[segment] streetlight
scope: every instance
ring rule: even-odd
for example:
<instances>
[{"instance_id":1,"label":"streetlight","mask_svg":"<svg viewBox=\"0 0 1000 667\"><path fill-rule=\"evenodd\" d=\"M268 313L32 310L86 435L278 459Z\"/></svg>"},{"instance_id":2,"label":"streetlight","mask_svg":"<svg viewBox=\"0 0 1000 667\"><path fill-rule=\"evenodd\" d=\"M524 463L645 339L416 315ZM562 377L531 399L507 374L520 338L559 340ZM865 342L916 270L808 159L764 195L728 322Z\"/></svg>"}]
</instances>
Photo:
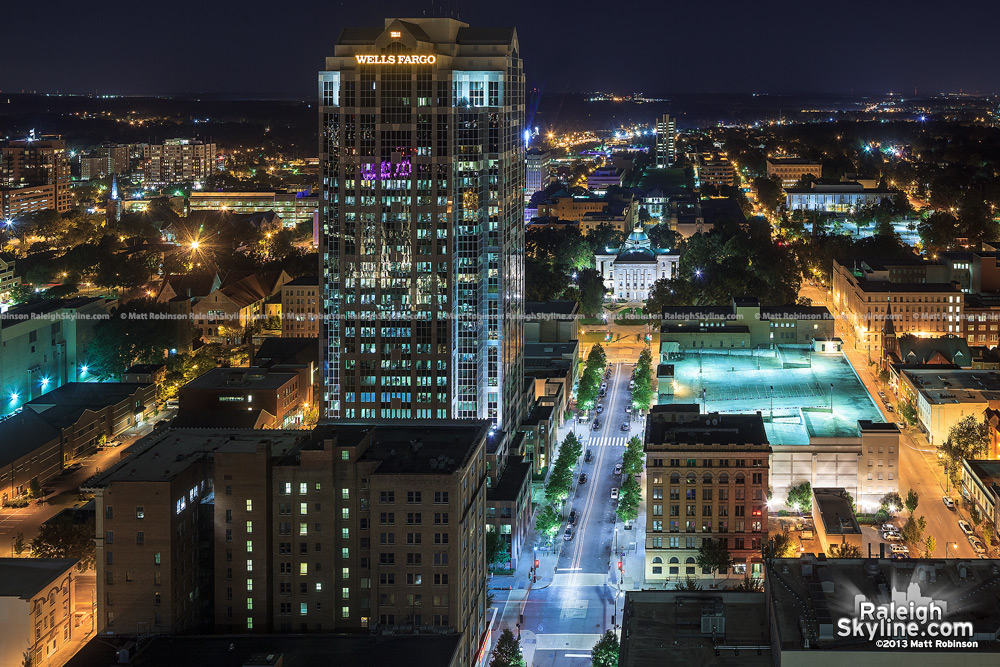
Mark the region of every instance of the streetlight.
<instances>
[{"instance_id":1,"label":"streetlight","mask_svg":"<svg viewBox=\"0 0 1000 667\"><path fill-rule=\"evenodd\" d=\"M946 558L947 560L948 554L948 547L951 546L955 549L956 555L957 557L957 549L958 543L956 542L945 542L945 549L944 558Z\"/></svg>"}]
</instances>

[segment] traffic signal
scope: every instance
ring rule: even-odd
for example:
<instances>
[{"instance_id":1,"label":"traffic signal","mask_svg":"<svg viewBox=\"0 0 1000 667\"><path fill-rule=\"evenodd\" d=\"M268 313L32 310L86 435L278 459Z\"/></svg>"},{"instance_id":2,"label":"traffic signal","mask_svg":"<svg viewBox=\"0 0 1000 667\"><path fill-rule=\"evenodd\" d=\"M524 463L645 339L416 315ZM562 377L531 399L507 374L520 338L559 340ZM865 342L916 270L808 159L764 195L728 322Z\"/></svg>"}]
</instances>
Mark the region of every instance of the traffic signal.
<instances>
[{"instance_id":1,"label":"traffic signal","mask_svg":"<svg viewBox=\"0 0 1000 667\"><path fill-rule=\"evenodd\" d=\"M622 562L620 559L618 562L618 570L621 571L622 571Z\"/></svg>"},{"instance_id":2,"label":"traffic signal","mask_svg":"<svg viewBox=\"0 0 1000 667\"><path fill-rule=\"evenodd\" d=\"M539 566L539 561L540 560L536 559L534 561L534 567L536 570Z\"/></svg>"}]
</instances>

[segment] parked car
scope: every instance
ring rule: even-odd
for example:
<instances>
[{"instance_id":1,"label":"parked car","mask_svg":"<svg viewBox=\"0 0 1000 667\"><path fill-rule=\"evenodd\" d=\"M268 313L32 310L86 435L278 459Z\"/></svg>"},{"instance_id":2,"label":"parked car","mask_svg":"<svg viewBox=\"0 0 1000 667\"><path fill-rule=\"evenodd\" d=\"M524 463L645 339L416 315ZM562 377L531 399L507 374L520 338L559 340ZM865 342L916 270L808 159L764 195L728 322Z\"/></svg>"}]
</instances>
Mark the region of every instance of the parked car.
<instances>
[{"instance_id":1,"label":"parked car","mask_svg":"<svg viewBox=\"0 0 1000 667\"><path fill-rule=\"evenodd\" d=\"M575 525L575 524L577 520L577 511L575 510L571 510L568 521L570 525Z\"/></svg>"},{"instance_id":2,"label":"parked car","mask_svg":"<svg viewBox=\"0 0 1000 667\"><path fill-rule=\"evenodd\" d=\"M970 525L964 520L958 520L958 524L960 528L967 536L972 536L973 532Z\"/></svg>"},{"instance_id":3,"label":"parked car","mask_svg":"<svg viewBox=\"0 0 1000 667\"><path fill-rule=\"evenodd\" d=\"M606 397L606 390L600 390L598 395L600 399Z\"/></svg>"},{"instance_id":4,"label":"parked car","mask_svg":"<svg viewBox=\"0 0 1000 667\"><path fill-rule=\"evenodd\" d=\"M604 411L604 407L603 403L601 403L597 405L596 410L596 414L600 414Z\"/></svg>"},{"instance_id":5,"label":"parked car","mask_svg":"<svg viewBox=\"0 0 1000 667\"><path fill-rule=\"evenodd\" d=\"M902 538L900 533L896 532L887 532L882 534L882 538L886 541L891 543L894 542L900 542Z\"/></svg>"},{"instance_id":6,"label":"parked car","mask_svg":"<svg viewBox=\"0 0 1000 667\"><path fill-rule=\"evenodd\" d=\"M70 465L66 467L66 471L74 472L81 469L84 466L80 463L78 462Z\"/></svg>"},{"instance_id":7,"label":"parked car","mask_svg":"<svg viewBox=\"0 0 1000 667\"><path fill-rule=\"evenodd\" d=\"M634 388L635 384L635 381L633 380L632 379L629 383L628 388L630 391Z\"/></svg>"},{"instance_id":8,"label":"parked car","mask_svg":"<svg viewBox=\"0 0 1000 667\"><path fill-rule=\"evenodd\" d=\"M887 412L894 413L894 409L892 405L891 404L887 402L885 404Z\"/></svg>"},{"instance_id":9,"label":"parked car","mask_svg":"<svg viewBox=\"0 0 1000 667\"><path fill-rule=\"evenodd\" d=\"M592 425L592 430L599 430L601 427L601 422L599 419L595 419Z\"/></svg>"},{"instance_id":10,"label":"parked car","mask_svg":"<svg viewBox=\"0 0 1000 667\"><path fill-rule=\"evenodd\" d=\"M974 551L978 554L985 554L986 552L985 547L978 537L972 535L968 536L968 540Z\"/></svg>"},{"instance_id":11,"label":"parked car","mask_svg":"<svg viewBox=\"0 0 1000 667\"><path fill-rule=\"evenodd\" d=\"M587 482L587 477L586 473L581 473L579 477L579 484L583 484Z\"/></svg>"},{"instance_id":12,"label":"parked car","mask_svg":"<svg viewBox=\"0 0 1000 667\"><path fill-rule=\"evenodd\" d=\"M880 529L882 532L893 531L897 531L898 529L896 526L890 523L886 523L881 526Z\"/></svg>"},{"instance_id":13,"label":"parked car","mask_svg":"<svg viewBox=\"0 0 1000 667\"><path fill-rule=\"evenodd\" d=\"M623 465L619 464L615 466L614 470L614 474L617 475L621 475L622 473L622 466Z\"/></svg>"},{"instance_id":14,"label":"parked car","mask_svg":"<svg viewBox=\"0 0 1000 667\"><path fill-rule=\"evenodd\" d=\"M890 552L893 554L908 554L909 550L907 546L898 544L891 544L890 547Z\"/></svg>"},{"instance_id":15,"label":"parked car","mask_svg":"<svg viewBox=\"0 0 1000 667\"><path fill-rule=\"evenodd\" d=\"M600 389L602 391L607 391L607 389L608 387L606 382L602 382Z\"/></svg>"},{"instance_id":16,"label":"parked car","mask_svg":"<svg viewBox=\"0 0 1000 667\"><path fill-rule=\"evenodd\" d=\"M627 421L626 421L621 424L621 430L624 432L628 432L630 428L629 422Z\"/></svg>"},{"instance_id":17,"label":"parked car","mask_svg":"<svg viewBox=\"0 0 1000 667\"><path fill-rule=\"evenodd\" d=\"M944 505L950 510L956 510L956 505L953 499L948 496L944 496L943 501Z\"/></svg>"},{"instance_id":18,"label":"parked car","mask_svg":"<svg viewBox=\"0 0 1000 667\"><path fill-rule=\"evenodd\" d=\"M569 541L573 540L574 534L573 527L567 527L564 533L564 540Z\"/></svg>"},{"instance_id":19,"label":"parked car","mask_svg":"<svg viewBox=\"0 0 1000 667\"><path fill-rule=\"evenodd\" d=\"M619 495L619 490L616 486L611 489L611 499L617 499Z\"/></svg>"},{"instance_id":20,"label":"parked car","mask_svg":"<svg viewBox=\"0 0 1000 667\"><path fill-rule=\"evenodd\" d=\"M628 414L631 414L632 412L632 407L630 404L626 404L625 408L625 412Z\"/></svg>"},{"instance_id":21,"label":"parked car","mask_svg":"<svg viewBox=\"0 0 1000 667\"><path fill-rule=\"evenodd\" d=\"M587 463L591 462L592 458L593 458L592 451L591 449L588 449L585 454L585 459L583 460Z\"/></svg>"}]
</instances>

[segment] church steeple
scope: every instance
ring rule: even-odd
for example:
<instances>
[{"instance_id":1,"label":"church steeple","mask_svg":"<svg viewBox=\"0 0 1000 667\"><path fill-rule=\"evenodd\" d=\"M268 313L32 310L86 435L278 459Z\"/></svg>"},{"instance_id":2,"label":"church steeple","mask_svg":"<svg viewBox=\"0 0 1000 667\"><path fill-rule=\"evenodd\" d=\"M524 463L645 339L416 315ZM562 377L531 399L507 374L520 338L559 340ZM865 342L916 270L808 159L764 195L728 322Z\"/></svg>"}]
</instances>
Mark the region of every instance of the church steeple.
<instances>
[{"instance_id":1,"label":"church steeple","mask_svg":"<svg viewBox=\"0 0 1000 667\"><path fill-rule=\"evenodd\" d=\"M112 174L112 180L110 198L106 206L106 223L108 227L115 226L120 223L122 210L122 203L119 199L116 174Z\"/></svg>"},{"instance_id":2,"label":"church steeple","mask_svg":"<svg viewBox=\"0 0 1000 667\"><path fill-rule=\"evenodd\" d=\"M882 332L883 336L891 336L895 337L896 334L892 320L891 303L891 296L887 298L887 306L884 324Z\"/></svg>"}]
</instances>

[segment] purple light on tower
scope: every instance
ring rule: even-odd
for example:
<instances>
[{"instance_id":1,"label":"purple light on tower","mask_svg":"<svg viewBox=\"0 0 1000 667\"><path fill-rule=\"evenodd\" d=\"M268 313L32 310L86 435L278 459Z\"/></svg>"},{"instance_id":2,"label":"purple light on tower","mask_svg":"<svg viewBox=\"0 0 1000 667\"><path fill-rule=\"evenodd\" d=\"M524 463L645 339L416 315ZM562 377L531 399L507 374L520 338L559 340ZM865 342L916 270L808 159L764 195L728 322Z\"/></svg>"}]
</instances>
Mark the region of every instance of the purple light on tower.
<instances>
[{"instance_id":1,"label":"purple light on tower","mask_svg":"<svg viewBox=\"0 0 1000 667\"><path fill-rule=\"evenodd\" d=\"M404 178L409 176L412 172L412 165L408 159L394 164L390 161L382 161L377 170L375 163L366 163L361 165L361 176L363 180L385 180L393 178Z\"/></svg>"}]
</instances>

